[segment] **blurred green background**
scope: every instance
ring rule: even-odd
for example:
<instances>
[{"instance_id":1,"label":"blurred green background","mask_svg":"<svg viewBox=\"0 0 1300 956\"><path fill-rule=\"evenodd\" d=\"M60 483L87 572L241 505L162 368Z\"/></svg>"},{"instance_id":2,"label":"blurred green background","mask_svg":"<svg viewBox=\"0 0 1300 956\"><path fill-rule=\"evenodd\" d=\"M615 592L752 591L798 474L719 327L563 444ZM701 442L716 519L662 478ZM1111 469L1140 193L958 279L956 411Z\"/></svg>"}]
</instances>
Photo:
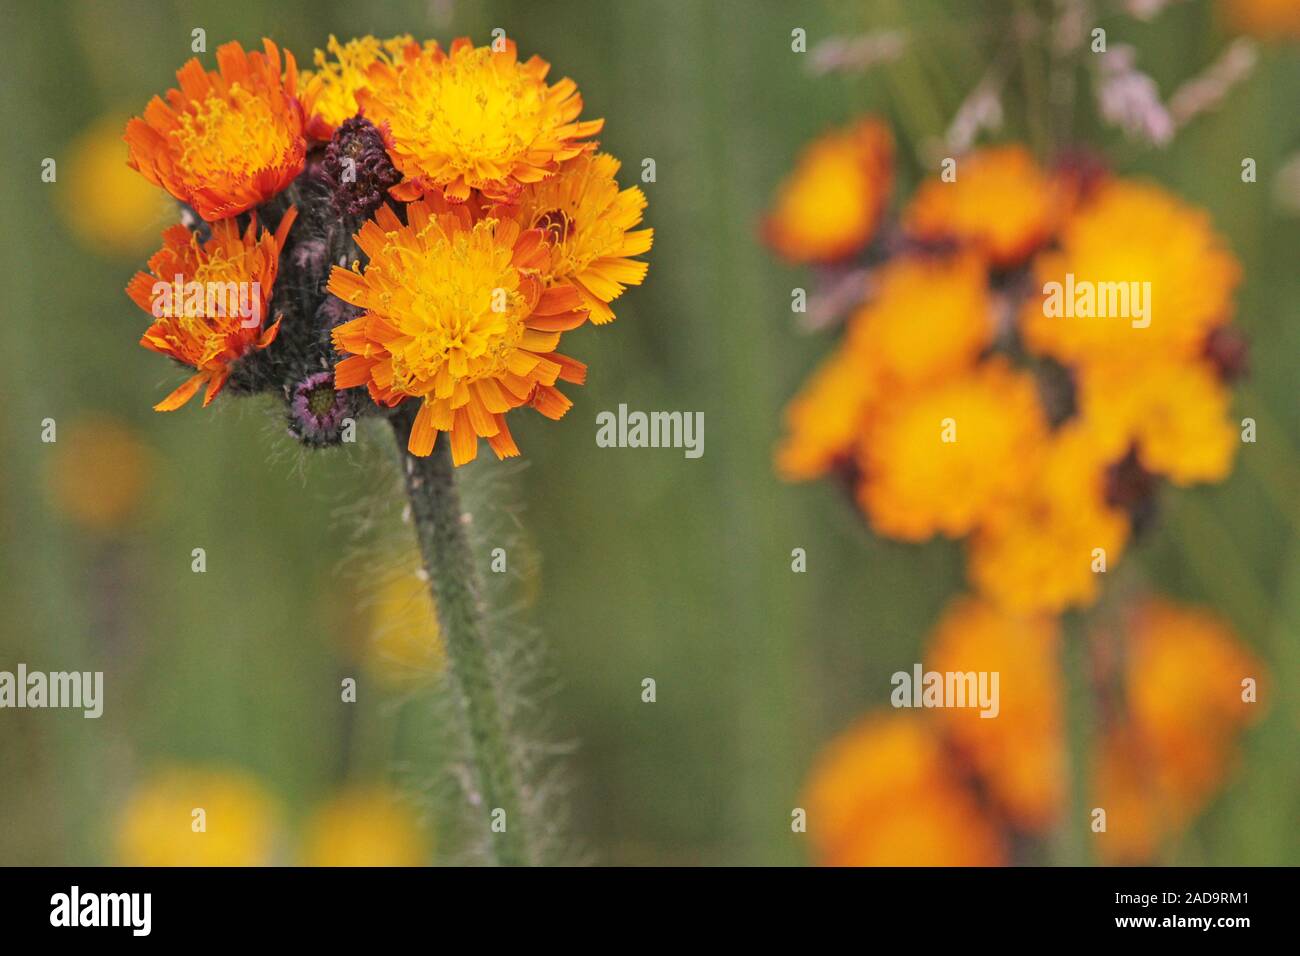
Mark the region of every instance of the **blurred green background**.
<instances>
[{"instance_id":1,"label":"blurred green background","mask_svg":"<svg viewBox=\"0 0 1300 956\"><path fill-rule=\"evenodd\" d=\"M253 3L3 2L2 55L3 300L0 668L105 670L107 705L99 721L71 711L0 711L0 864L110 863L114 813L143 771L165 760L235 764L254 772L294 816L351 777L383 775L421 728L397 692L365 680L354 712L339 703L339 678L356 673L374 553L400 541L388 434L377 426L346 452L305 454L284 432L279 404L259 398L157 415L149 407L181 380L179 371L135 345L144 319L121 290L152 249L95 249L76 236L65 213L69 145L103 115L137 112L190 55L191 29L204 27L209 46L270 36L307 64L329 34L487 39L496 26L579 82L589 116L607 117L603 147L623 159L627 185L646 156L657 162L646 222L657 230L648 281L622 298L614 326L573 333L565 344L592 369L561 423L521 414L511 425L526 457L497 490L539 560L523 619L540 630L558 686L546 703L556 739L576 744L564 770L574 839L602 863L802 863L806 848L788 820L818 746L889 694L888 674L908 662L962 576L957 546L910 547L875 539L831 483L783 486L770 466L782 408L830 342L794 329L789 290L812 277L777 265L757 241L757 220L802 143L864 109L883 111L900 137L900 195L922 175L914 143L937 134L980 74L1011 4L732 2ZM1267 48L1253 79L1165 151L1136 149L1109 133L1097 135L1123 169L1152 175L1210 213L1246 267L1237 321L1253 342L1251 378L1237 392L1237 412L1257 418L1260 436L1224 485L1165 494L1158 524L1130 556L1166 594L1218 608L1273 670L1277 694L1265 719L1246 735L1240 771L1167 862L1297 863L1300 573L1296 385L1299 222L1278 213L1268 180L1300 145L1300 59L1293 48ZM66 424L104 414L130 425L150 451L140 502L124 526L94 532L59 508L50 483L59 447L39 441L43 418ZM1133 42L1164 91L1209 62L1225 43L1206 3L1178 4L1152 25L1116 18L1111 41ZM596 448L594 415L619 406L704 412L704 458L667 450ZM794 26L817 40L887 26L913 30L909 56L864 76L813 76L789 43ZM1014 83L1006 100L1007 138L1028 136ZM473 485L501 468L485 451L465 477ZM1261 184L1239 182L1241 156L1257 159ZM808 573L790 573L791 548L807 548ZM59 159L59 182L40 182L42 158ZM207 549L207 573L191 573L191 548ZM640 702L642 678L657 680L657 704Z\"/></svg>"}]
</instances>

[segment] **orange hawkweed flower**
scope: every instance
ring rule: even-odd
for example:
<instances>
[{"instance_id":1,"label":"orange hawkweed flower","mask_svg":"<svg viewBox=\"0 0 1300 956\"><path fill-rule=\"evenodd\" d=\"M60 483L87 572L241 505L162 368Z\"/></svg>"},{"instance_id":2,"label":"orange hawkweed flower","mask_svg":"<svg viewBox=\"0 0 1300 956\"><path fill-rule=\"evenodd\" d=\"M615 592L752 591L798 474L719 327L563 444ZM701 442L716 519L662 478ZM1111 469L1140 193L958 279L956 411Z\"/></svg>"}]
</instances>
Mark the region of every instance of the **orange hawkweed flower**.
<instances>
[{"instance_id":1,"label":"orange hawkweed flower","mask_svg":"<svg viewBox=\"0 0 1300 956\"><path fill-rule=\"evenodd\" d=\"M351 355L335 367L336 388L366 385L374 401L392 407L409 398L423 399L407 446L413 455L430 455L439 431L450 432L452 459L457 466L476 457L478 437L485 437L500 459L519 454L503 415L526 403L552 419L560 418L572 404L555 386L557 379L580 384L585 380L586 365L555 352L562 333L587 321L577 290L567 284L544 287L542 278L551 267L551 253L542 229L522 230L516 220L489 218L475 221L467 204L449 205L435 197L406 206L407 225L386 205L354 237L370 261L365 271L333 268L328 291L367 312L332 331L336 348Z\"/></svg>"},{"instance_id":2,"label":"orange hawkweed flower","mask_svg":"<svg viewBox=\"0 0 1300 956\"><path fill-rule=\"evenodd\" d=\"M894 141L886 125L873 118L863 119L847 129L829 132L805 147L796 167L780 187L772 210L763 225L763 236L776 252L791 262L829 262L849 257L867 245L877 230L893 185Z\"/></svg>"},{"instance_id":3,"label":"orange hawkweed flower","mask_svg":"<svg viewBox=\"0 0 1300 956\"><path fill-rule=\"evenodd\" d=\"M242 235L234 218L213 223L211 238L204 242L183 225L176 225L163 232L164 245L149 261L150 272L138 272L127 286L127 295L156 319L141 338L140 345L196 368L198 372L154 407L158 412L181 408L206 382L205 407L220 392L231 372L230 364L249 352L266 348L277 336L280 319L267 326L266 317L280 254L298 211L290 206L273 235L264 231L258 236L255 216ZM223 297L214 304L210 292L219 289ZM233 290L243 308L229 301Z\"/></svg>"},{"instance_id":4,"label":"orange hawkweed flower","mask_svg":"<svg viewBox=\"0 0 1300 956\"><path fill-rule=\"evenodd\" d=\"M640 285L646 274L649 264L629 258L650 251L654 229L631 230L641 222L647 199L639 186L620 190L615 178L621 163L609 154L584 153L565 162L556 175L525 187L518 197L518 212L524 229L539 228L545 230L553 251L549 278L574 285L595 324L603 324L616 318L608 304L623 293L627 285Z\"/></svg>"},{"instance_id":5,"label":"orange hawkweed flower","mask_svg":"<svg viewBox=\"0 0 1300 956\"><path fill-rule=\"evenodd\" d=\"M448 53L432 42L416 56L399 64L378 60L369 67L366 86L356 92L356 100L369 120L386 131L390 157L406 179L390 192L396 198L408 202L433 189L441 189L451 202L463 202L475 188L490 200L513 201L525 183L536 183L555 173L562 162L596 146L594 142L579 142L601 131L603 120L577 121L584 104L573 80L566 78L548 86L545 81L551 65L537 56L519 64L515 44L507 39L500 50L475 46L465 36L453 42Z\"/></svg>"},{"instance_id":6,"label":"orange hawkweed flower","mask_svg":"<svg viewBox=\"0 0 1300 956\"><path fill-rule=\"evenodd\" d=\"M959 162L959 176L952 183L931 177L917 191L904 215L904 224L910 235L927 240L951 240L980 250L998 267L1011 267L1023 261L1052 235L1059 213L1054 182L1036 164L1031 154L1022 146L1010 145L977 150Z\"/></svg>"},{"instance_id":7,"label":"orange hawkweed flower","mask_svg":"<svg viewBox=\"0 0 1300 956\"><path fill-rule=\"evenodd\" d=\"M258 205L285 189L303 169L306 145L302 110L297 99L297 68L292 54L286 50L282 77L280 51L270 39L263 40L264 53L246 53L237 41L222 45L217 52L218 71L206 72L197 59L191 59L176 73L180 89L169 89L166 102L155 95L141 116L129 120L125 135L132 167L210 221L231 217Z\"/></svg>"}]
</instances>

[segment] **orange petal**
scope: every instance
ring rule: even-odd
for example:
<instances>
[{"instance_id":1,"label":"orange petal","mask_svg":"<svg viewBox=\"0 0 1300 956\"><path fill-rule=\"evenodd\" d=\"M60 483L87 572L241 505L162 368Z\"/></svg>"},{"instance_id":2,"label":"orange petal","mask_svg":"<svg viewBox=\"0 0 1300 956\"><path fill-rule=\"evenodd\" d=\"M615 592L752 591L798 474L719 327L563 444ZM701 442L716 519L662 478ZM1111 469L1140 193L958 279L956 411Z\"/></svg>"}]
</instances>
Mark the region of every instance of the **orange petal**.
<instances>
[{"instance_id":1,"label":"orange petal","mask_svg":"<svg viewBox=\"0 0 1300 956\"><path fill-rule=\"evenodd\" d=\"M411 454L421 457L425 457L431 454L435 444L438 432L433 426L432 401L427 399L423 401L412 425L408 442L408 450Z\"/></svg>"},{"instance_id":2,"label":"orange petal","mask_svg":"<svg viewBox=\"0 0 1300 956\"><path fill-rule=\"evenodd\" d=\"M171 411L179 408L190 400L209 377L209 372L200 372L189 379L152 408L156 411Z\"/></svg>"}]
</instances>

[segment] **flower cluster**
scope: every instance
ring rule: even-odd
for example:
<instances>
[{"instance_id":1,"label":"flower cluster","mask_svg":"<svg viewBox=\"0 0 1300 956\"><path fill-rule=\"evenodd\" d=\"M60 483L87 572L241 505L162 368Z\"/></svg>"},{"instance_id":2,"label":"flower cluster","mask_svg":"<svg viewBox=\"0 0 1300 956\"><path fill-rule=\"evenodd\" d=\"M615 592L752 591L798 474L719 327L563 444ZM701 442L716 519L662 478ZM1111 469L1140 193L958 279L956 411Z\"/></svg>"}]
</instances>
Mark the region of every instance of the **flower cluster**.
<instances>
[{"instance_id":1,"label":"flower cluster","mask_svg":"<svg viewBox=\"0 0 1300 956\"><path fill-rule=\"evenodd\" d=\"M776 252L791 262L818 264L832 302L852 301L839 343L789 405L775 466L788 481L839 477L877 535L918 544L938 536L962 541L972 595L958 599L936 628L926 665L954 671L1001 671L1006 700L999 720L981 720L971 711L948 711L936 724L899 717L851 730L814 773L810 802L868 800L859 782L837 796L829 792L848 778L897 776L881 762L893 734L920 735L949 757L928 792L950 795L938 821L969 815L964 807L978 794L1000 833L1039 834L1060 816L1065 775L1056 615L1095 604L1104 577L1148 524L1160 486L1215 482L1228 476L1240 438L1229 417L1230 381L1244 370L1245 343L1231 323L1240 267L1204 214L1155 184L1113 176L1092 159L1070 155L1048 168L1017 143L977 149L919 186L894 218L887 214L893 179L888 133L871 117L813 143L779 191L764 232ZM1196 781L1203 798L1226 764L1228 730L1180 738L1161 755L1140 726L1141 692L1116 693L1119 729L1104 749L1176 763L1200 752L1216 771ZM1226 668L1215 676L1232 715L1214 712L1225 728L1245 722L1239 682L1255 673L1225 627L1210 629ZM900 863L884 846L857 845L858 835L823 831L822 859ZM950 862L993 862L1003 858L1007 841L983 837L956 841ZM1191 708L1194 675L1173 676L1154 693ZM905 829L919 827L916 798L892 788ZM1160 646L1135 625L1129 654ZM1178 777L1151 799L1179 797ZM979 785L962 789L962 773Z\"/></svg>"},{"instance_id":2,"label":"flower cluster","mask_svg":"<svg viewBox=\"0 0 1300 956\"><path fill-rule=\"evenodd\" d=\"M155 407L175 410L206 385L205 405L227 386L240 393L277 391L284 395L291 433L310 445L333 444L356 414L418 402L408 450L428 456L439 432L447 432L456 465L474 459L480 437L501 457L519 454L504 416L523 405L557 419L572 405L556 382L583 383L587 367L558 350L562 333L615 318L611 302L644 279L654 231L639 227L647 201L640 188L619 189L619 160L597 151L603 120L581 120L583 101L571 79L547 83L550 64L536 56L521 62L512 40L478 48L462 37L448 48L402 36L386 40L364 37L341 45L333 36L307 72L269 40L251 54L234 42L218 49L216 72L191 59L177 74L179 84L126 126L130 166L184 204L183 223L164 232L164 247L127 287L132 299L155 318L141 343L192 368L196 374Z\"/></svg>"}]
</instances>

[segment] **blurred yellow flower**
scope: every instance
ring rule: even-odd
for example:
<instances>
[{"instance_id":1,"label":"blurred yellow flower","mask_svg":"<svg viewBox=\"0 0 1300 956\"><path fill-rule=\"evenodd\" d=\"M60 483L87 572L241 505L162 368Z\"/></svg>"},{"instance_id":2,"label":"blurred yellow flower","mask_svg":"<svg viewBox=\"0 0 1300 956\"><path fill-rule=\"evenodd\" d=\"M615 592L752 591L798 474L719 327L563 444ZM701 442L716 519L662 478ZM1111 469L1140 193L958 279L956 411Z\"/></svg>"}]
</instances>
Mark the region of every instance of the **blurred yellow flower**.
<instances>
[{"instance_id":1,"label":"blurred yellow flower","mask_svg":"<svg viewBox=\"0 0 1300 956\"><path fill-rule=\"evenodd\" d=\"M916 192L903 216L904 227L914 237L931 242L954 241L981 251L998 268L1020 264L1047 241L1055 230L1059 213L1058 186L1037 164L1028 150L1018 144L980 149L958 160L955 181L947 182L932 176Z\"/></svg>"},{"instance_id":2,"label":"blurred yellow flower","mask_svg":"<svg viewBox=\"0 0 1300 956\"><path fill-rule=\"evenodd\" d=\"M117 863L129 866L250 866L270 864L276 849L276 806L258 781L244 771L201 767L174 767L157 772L141 784L125 804L116 833Z\"/></svg>"},{"instance_id":3,"label":"blurred yellow flower","mask_svg":"<svg viewBox=\"0 0 1300 956\"><path fill-rule=\"evenodd\" d=\"M58 426L57 441L52 445L47 487L52 505L57 511L83 527L102 533L119 530L138 512L150 483L154 465L153 452L126 422L103 414L87 414Z\"/></svg>"},{"instance_id":4,"label":"blurred yellow flower","mask_svg":"<svg viewBox=\"0 0 1300 956\"><path fill-rule=\"evenodd\" d=\"M1167 477L1177 485L1223 480L1229 473L1240 441L1237 430L1228 417L1231 395L1212 368L1204 362L1163 360L1153 355L1136 376L1125 366L1106 363L1085 364L1077 376L1080 413L1113 459L1121 458L1131 444L1136 446L1140 463L1147 471Z\"/></svg>"},{"instance_id":5,"label":"blurred yellow flower","mask_svg":"<svg viewBox=\"0 0 1300 956\"><path fill-rule=\"evenodd\" d=\"M863 440L860 457L863 476L858 498L878 533L904 540L922 541L938 533L957 538L971 531L991 510L1020 491L1031 473L1032 460L1045 441L1047 428L1033 378L995 357L966 375L949 378L922 389L897 396L877 413Z\"/></svg>"},{"instance_id":6,"label":"blurred yellow flower","mask_svg":"<svg viewBox=\"0 0 1300 956\"><path fill-rule=\"evenodd\" d=\"M780 255L793 262L827 262L845 258L863 249L875 234L892 190L894 145L889 128L875 118L864 118L847 128L828 132L807 146L800 155L796 167L779 188L773 208L763 225L764 238Z\"/></svg>"},{"instance_id":7,"label":"blurred yellow flower","mask_svg":"<svg viewBox=\"0 0 1300 956\"><path fill-rule=\"evenodd\" d=\"M813 843L816 863L833 866L989 866L1004 863L1004 852L998 832L976 802L972 793L950 772L950 762L935 732L922 718L911 714L892 713L869 716L828 744L811 771L804 796L809 837Z\"/></svg>"},{"instance_id":8,"label":"blurred yellow flower","mask_svg":"<svg viewBox=\"0 0 1300 956\"><path fill-rule=\"evenodd\" d=\"M1037 466L1025 462L1032 475L1016 496L987 512L968 544L968 576L978 590L1015 613L1060 612L1072 606L1089 605L1095 601L1104 576L1094 570L1097 549L1103 549L1107 570L1119 560L1129 535L1128 517L1106 501L1106 466L1111 463L1095 436L1078 422L1070 422L1053 433Z\"/></svg>"},{"instance_id":9,"label":"blurred yellow flower","mask_svg":"<svg viewBox=\"0 0 1300 956\"><path fill-rule=\"evenodd\" d=\"M341 792L317 809L307 823L303 842L302 861L306 866L331 867L387 866L412 867L428 864L431 842L425 830L417 824L412 811L398 802L394 794L377 787L358 787Z\"/></svg>"},{"instance_id":10,"label":"blurred yellow flower","mask_svg":"<svg viewBox=\"0 0 1300 956\"><path fill-rule=\"evenodd\" d=\"M127 166L128 151L121 134L128 117L113 114L98 119L70 145L68 160L61 171L58 207L71 230L88 247L97 251L131 255L149 250L174 209L172 201Z\"/></svg>"},{"instance_id":11,"label":"blurred yellow flower","mask_svg":"<svg viewBox=\"0 0 1300 956\"><path fill-rule=\"evenodd\" d=\"M1048 616L1016 617L983 600L963 596L951 604L937 625L924 658L927 667L940 672L997 672L999 676L999 710L994 718L985 718L977 708L946 708L935 711L956 748L966 756L992 796L1019 830L1041 832L1051 826L1060 814L1065 797L1066 761L1063 732L1063 694L1058 625Z\"/></svg>"},{"instance_id":12,"label":"blurred yellow flower","mask_svg":"<svg viewBox=\"0 0 1300 956\"><path fill-rule=\"evenodd\" d=\"M1034 265L1035 288L1022 307L1022 330L1029 349L1072 365L1103 361L1145 366L1152 359L1194 358L1202 354L1209 332L1233 318L1233 292L1240 279L1241 268L1212 226L1208 215L1154 184L1112 179L1098 186L1095 193L1063 227L1059 248L1040 254ZM1045 314L1052 292L1043 292L1049 282L1061 286L1061 307L1074 308L1077 303L1098 312L1105 297L1108 312L1125 311L1117 287L1113 310L1106 284L1122 285L1130 295L1126 314L1093 317L1077 314ZM1134 283L1148 306L1141 316L1132 296ZM1093 296L1092 306L1086 305L1085 295Z\"/></svg>"},{"instance_id":13,"label":"blurred yellow flower","mask_svg":"<svg viewBox=\"0 0 1300 956\"><path fill-rule=\"evenodd\" d=\"M417 555L411 554L399 567L386 575L380 583L371 608L366 646L368 663L382 680L393 684L426 682L440 674L446 664L434 603Z\"/></svg>"}]
</instances>

